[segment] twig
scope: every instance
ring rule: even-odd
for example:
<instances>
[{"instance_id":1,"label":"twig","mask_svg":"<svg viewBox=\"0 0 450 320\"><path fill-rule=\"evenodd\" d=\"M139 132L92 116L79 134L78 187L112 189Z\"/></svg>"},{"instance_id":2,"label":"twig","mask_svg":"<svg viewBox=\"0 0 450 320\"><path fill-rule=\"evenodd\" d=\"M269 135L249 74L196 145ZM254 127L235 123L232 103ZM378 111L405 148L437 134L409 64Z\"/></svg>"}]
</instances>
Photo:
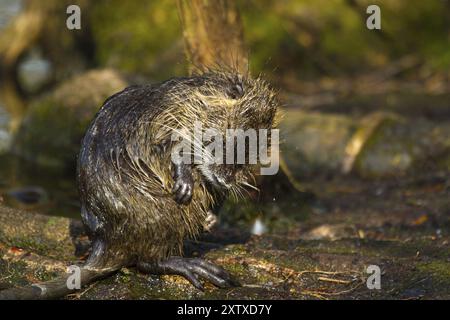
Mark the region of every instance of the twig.
<instances>
[{"instance_id":1,"label":"twig","mask_svg":"<svg viewBox=\"0 0 450 320\"><path fill-rule=\"evenodd\" d=\"M319 277L318 280L321 281L331 282L343 284L349 284L353 282L354 281L342 280L336 279L323 277Z\"/></svg>"}]
</instances>

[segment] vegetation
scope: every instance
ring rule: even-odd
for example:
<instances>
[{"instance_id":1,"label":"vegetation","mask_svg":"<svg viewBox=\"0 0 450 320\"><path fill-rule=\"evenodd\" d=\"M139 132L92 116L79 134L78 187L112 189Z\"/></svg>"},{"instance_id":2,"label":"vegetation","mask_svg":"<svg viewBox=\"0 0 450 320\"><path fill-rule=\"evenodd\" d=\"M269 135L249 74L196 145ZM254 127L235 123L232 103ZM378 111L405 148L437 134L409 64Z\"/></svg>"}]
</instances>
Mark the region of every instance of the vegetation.
<instances>
[{"instance_id":1,"label":"vegetation","mask_svg":"<svg viewBox=\"0 0 450 320\"><path fill-rule=\"evenodd\" d=\"M258 180L261 191L249 190L248 200L226 202L219 214L220 226L200 241L186 244L186 255L203 255L231 271L243 283L242 287L228 291L207 287L204 293L196 292L183 280L177 276L148 277L126 267L115 275L68 298L73 299L141 298L328 299L382 298L391 299L449 298L450 188L450 49L450 2L437 0L177 0L23 0L22 10L0 32L0 109L0 157L0 289L49 279L64 271L66 265L84 258L89 244L87 236L68 234L69 218L79 219L80 213L74 170L81 139L89 123L106 98L132 84L150 83L188 74L199 66L230 67L256 75L261 73L279 90L284 118L280 124L282 143L279 175ZM82 14L82 30L68 30L65 25L66 8L70 4L79 4ZM368 290L366 267L372 264L380 265L382 272L382 290ZM381 9L381 30L369 30L366 26L368 4L377 4ZM24 66L37 59L50 67L40 81ZM264 234L251 235L257 222ZM47 215L29 214L30 209Z\"/></svg>"}]
</instances>

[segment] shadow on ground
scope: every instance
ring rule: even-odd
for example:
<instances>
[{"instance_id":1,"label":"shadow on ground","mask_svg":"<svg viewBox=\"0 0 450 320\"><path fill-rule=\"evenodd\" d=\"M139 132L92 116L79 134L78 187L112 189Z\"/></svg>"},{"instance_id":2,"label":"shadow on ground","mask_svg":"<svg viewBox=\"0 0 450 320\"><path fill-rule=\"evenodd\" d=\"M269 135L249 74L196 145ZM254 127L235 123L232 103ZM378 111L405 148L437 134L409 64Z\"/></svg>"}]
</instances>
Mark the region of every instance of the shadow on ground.
<instances>
[{"instance_id":1,"label":"shadow on ground","mask_svg":"<svg viewBox=\"0 0 450 320\"><path fill-rule=\"evenodd\" d=\"M91 285L72 295L68 299L281 299L437 299L450 298L449 196L450 186L447 178L437 173L423 177L370 181L353 178L324 179L303 185L317 195L308 207L308 219L292 224L286 231L260 236L251 236L235 229L217 229L213 234L188 245L188 253L193 256L202 255L232 272L242 282L242 287L224 290L207 285L205 292L199 292L180 276L148 276L126 268L111 277ZM67 265L79 261L74 255L74 248L68 230L69 218L43 216L0 207L0 287L5 288L49 279L64 271ZM381 271L381 289L368 289L366 282L370 274L366 272L369 265L379 266Z\"/></svg>"}]
</instances>

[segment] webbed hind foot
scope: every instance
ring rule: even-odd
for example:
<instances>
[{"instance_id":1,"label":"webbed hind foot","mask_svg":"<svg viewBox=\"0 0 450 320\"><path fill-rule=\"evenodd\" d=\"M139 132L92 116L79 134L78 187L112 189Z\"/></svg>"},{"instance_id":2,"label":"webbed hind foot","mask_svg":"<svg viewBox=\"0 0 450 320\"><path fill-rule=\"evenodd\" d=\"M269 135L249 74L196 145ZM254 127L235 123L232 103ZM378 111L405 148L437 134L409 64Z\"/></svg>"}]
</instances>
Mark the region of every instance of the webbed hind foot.
<instances>
[{"instance_id":1,"label":"webbed hind foot","mask_svg":"<svg viewBox=\"0 0 450 320\"><path fill-rule=\"evenodd\" d=\"M202 259L196 258L170 257L169 259L159 262L153 263L139 262L136 267L141 271L147 273L164 275L163 274L179 275L185 277L196 288L203 291L203 285L200 281L200 279L208 281L220 288L226 288L239 286L239 283L230 276L224 269Z\"/></svg>"}]
</instances>

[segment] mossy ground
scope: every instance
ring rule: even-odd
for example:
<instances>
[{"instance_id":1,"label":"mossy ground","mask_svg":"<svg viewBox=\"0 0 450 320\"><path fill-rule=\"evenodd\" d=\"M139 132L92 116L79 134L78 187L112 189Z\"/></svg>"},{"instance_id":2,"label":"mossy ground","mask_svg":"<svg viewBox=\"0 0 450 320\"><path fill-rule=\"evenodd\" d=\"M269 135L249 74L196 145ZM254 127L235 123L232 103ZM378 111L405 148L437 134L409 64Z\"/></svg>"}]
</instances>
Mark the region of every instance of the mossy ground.
<instances>
[{"instance_id":1,"label":"mossy ground","mask_svg":"<svg viewBox=\"0 0 450 320\"><path fill-rule=\"evenodd\" d=\"M315 198L305 202L303 210L309 214L303 218L291 223L290 227L282 232L278 227L264 236L250 236L241 230L220 228L200 241L189 245L188 255L201 255L229 270L241 283L241 287L224 290L207 285L205 292L196 291L184 278L176 276L151 276L142 274L131 268L122 270L111 277L88 286L67 299L289 299L419 299L450 298L450 225L448 215L449 188L446 181L434 175L406 180L387 179L378 181L344 178L323 181L305 182L305 187L316 194ZM71 255L69 244L64 251L45 245L45 241L52 243L51 236L37 241L35 233L32 237L33 241L27 241L26 235L12 239L5 237L4 231L0 239L2 259L0 264L2 288L49 279L63 268L42 268L56 259L68 265L77 259ZM369 265L378 265L381 270L381 289L367 289L366 281L370 274L366 272ZM53 229L55 234L65 229L60 219L38 216L40 222L34 225ZM12 254L18 245L22 251L19 255ZM31 256L42 264L30 263ZM280 219L289 219L289 217L280 212Z\"/></svg>"}]
</instances>

